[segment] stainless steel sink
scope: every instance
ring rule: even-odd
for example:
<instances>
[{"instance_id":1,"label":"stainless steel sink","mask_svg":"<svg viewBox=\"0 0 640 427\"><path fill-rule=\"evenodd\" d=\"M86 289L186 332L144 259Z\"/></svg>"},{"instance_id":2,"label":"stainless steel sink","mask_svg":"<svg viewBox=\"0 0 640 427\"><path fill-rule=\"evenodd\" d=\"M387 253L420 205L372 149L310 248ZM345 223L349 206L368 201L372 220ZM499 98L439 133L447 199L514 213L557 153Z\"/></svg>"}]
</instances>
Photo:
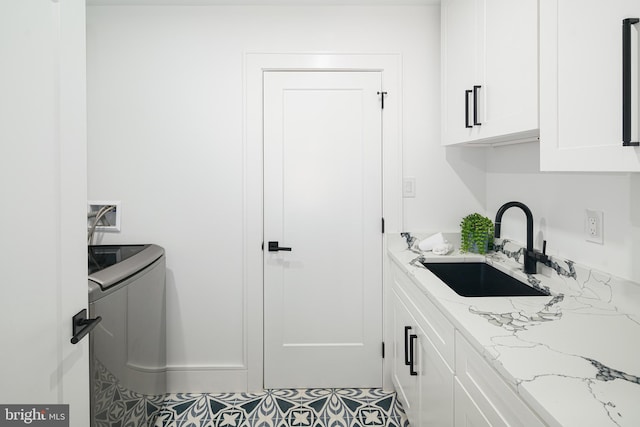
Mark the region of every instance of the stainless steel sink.
<instances>
[{"instance_id":1,"label":"stainless steel sink","mask_svg":"<svg viewBox=\"0 0 640 427\"><path fill-rule=\"evenodd\" d=\"M464 263L433 263L423 262L422 264L439 278L454 291L459 295L467 297L523 296L550 296L545 292L534 288L500 271L492 266L482 262Z\"/></svg>"}]
</instances>

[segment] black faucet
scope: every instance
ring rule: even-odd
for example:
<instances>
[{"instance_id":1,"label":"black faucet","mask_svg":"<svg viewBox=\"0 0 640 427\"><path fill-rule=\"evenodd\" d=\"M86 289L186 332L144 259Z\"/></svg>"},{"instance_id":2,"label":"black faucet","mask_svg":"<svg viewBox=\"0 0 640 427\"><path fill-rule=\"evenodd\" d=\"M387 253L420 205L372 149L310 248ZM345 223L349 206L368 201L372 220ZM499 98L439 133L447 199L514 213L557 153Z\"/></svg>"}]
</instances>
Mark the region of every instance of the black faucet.
<instances>
[{"instance_id":1,"label":"black faucet","mask_svg":"<svg viewBox=\"0 0 640 427\"><path fill-rule=\"evenodd\" d=\"M527 237L526 248L524 255L524 272L530 274L535 274L537 271L537 262L548 263L548 258L546 254L546 239L543 243L543 251L541 252L534 250L533 245L533 216L530 209L523 203L515 201L511 201L504 204L498 209L495 220L495 238L500 238L502 216L506 210L512 207L517 207L523 210L526 216Z\"/></svg>"}]
</instances>

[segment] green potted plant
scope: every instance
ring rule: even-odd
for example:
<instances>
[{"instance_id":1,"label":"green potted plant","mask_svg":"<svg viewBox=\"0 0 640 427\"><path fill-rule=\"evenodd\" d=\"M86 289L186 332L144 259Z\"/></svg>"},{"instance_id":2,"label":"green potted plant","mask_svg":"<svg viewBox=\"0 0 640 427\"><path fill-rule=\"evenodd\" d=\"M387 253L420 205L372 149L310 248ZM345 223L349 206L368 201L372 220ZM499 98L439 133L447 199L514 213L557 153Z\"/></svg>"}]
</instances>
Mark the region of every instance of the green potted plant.
<instances>
[{"instance_id":1,"label":"green potted plant","mask_svg":"<svg viewBox=\"0 0 640 427\"><path fill-rule=\"evenodd\" d=\"M470 252L484 254L489 250L493 249L494 229L494 224L490 219L477 213L473 213L463 218L460 224L461 228L461 252Z\"/></svg>"}]
</instances>

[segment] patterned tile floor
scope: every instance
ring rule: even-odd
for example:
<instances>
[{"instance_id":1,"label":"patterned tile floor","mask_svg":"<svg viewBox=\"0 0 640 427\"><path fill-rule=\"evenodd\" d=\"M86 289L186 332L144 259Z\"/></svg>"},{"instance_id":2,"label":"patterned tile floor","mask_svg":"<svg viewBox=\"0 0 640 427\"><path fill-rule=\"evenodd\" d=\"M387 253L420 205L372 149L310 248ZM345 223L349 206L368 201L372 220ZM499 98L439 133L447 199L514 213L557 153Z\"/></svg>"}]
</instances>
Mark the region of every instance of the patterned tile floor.
<instances>
[{"instance_id":1,"label":"patterned tile floor","mask_svg":"<svg viewBox=\"0 0 640 427\"><path fill-rule=\"evenodd\" d=\"M305 390L268 390L263 393L203 394L173 394L168 396L163 407L157 415L154 426L171 427L308 427L360 427L373 426L396 427L409 427L405 415L394 393L388 393L378 389L307 389Z\"/></svg>"},{"instance_id":2,"label":"patterned tile floor","mask_svg":"<svg viewBox=\"0 0 640 427\"><path fill-rule=\"evenodd\" d=\"M161 396L148 396L133 392L121 386L112 374L98 363L94 375L94 403L95 427L367 427L371 426L392 427L410 427L404 412L394 393L385 392L380 389L291 389L269 390L259 393L194 394L188 393L172 394Z\"/></svg>"}]
</instances>

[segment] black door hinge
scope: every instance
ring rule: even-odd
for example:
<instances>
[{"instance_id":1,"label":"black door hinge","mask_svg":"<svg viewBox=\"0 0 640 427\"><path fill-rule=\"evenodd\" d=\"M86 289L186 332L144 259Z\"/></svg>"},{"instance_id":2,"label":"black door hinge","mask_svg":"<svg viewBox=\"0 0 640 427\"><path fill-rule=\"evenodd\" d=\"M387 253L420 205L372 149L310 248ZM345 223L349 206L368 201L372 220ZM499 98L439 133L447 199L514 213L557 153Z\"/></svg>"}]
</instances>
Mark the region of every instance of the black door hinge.
<instances>
[{"instance_id":1,"label":"black door hinge","mask_svg":"<svg viewBox=\"0 0 640 427\"><path fill-rule=\"evenodd\" d=\"M381 109L384 109L384 103L385 97L387 94L387 92L385 91L380 91L376 94L381 96Z\"/></svg>"},{"instance_id":2,"label":"black door hinge","mask_svg":"<svg viewBox=\"0 0 640 427\"><path fill-rule=\"evenodd\" d=\"M381 231L384 235L385 231L385 222L384 218L381 218Z\"/></svg>"},{"instance_id":3,"label":"black door hinge","mask_svg":"<svg viewBox=\"0 0 640 427\"><path fill-rule=\"evenodd\" d=\"M386 343L382 342L382 358L385 358L385 344Z\"/></svg>"}]
</instances>

